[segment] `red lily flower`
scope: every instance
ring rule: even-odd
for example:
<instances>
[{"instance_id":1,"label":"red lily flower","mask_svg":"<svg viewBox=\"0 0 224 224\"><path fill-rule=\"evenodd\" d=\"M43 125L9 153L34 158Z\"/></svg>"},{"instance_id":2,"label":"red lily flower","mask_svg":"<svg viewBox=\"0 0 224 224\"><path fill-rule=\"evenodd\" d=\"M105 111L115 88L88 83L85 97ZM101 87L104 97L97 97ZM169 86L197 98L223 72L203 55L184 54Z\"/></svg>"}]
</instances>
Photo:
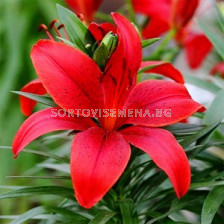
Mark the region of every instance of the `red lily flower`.
<instances>
[{"instance_id":1,"label":"red lily flower","mask_svg":"<svg viewBox=\"0 0 224 224\"><path fill-rule=\"evenodd\" d=\"M189 66L193 69L195 69L199 67L207 56L212 50L212 45L208 38L202 33L195 33L190 30L190 23L197 9L199 4L199 0L159 0L155 1L151 0L132 0L134 8L136 12L144 14L150 18L149 22L143 30L142 34L146 38L152 38L157 37L163 34L171 29L176 29L177 33L175 38L178 44L184 48L186 52L186 55Z\"/></svg>"},{"instance_id":2,"label":"red lily flower","mask_svg":"<svg viewBox=\"0 0 224 224\"><path fill-rule=\"evenodd\" d=\"M188 191L191 179L189 162L184 151L169 131L158 128L176 123L190 116L204 107L192 100L184 85L174 82L159 80L151 80L137 84L137 73L141 65L142 57L141 41L135 29L129 21L117 13L113 13L112 16L117 27L116 32L119 40L117 48L108 61L104 72L102 72L93 60L79 50L65 44L49 40L41 40L32 48L31 57L36 72L47 91L52 97L59 107L46 109L33 114L22 124L13 141L13 152L15 156L34 139L46 133L58 130L77 130L81 131L74 137L71 154L71 175L76 197L81 206L89 209L102 198L116 182L124 170L129 160L131 152L129 143L139 148L148 154L160 169L165 171L174 187L178 198L182 197ZM57 115L62 108L69 112L73 109L115 109L115 115L101 117L99 113L94 114L99 119L100 125L93 122L90 117L94 116L93 113L88 114L89 117L80 117L75 111L72 118L70 113L63 116L52 117L52 109ZM172 113L169 117L130 116L118 117L117 109L140 109L145 113L155 114L156 109L171 109Z\"/></svg>"},{"instance_id":3,"label":"red lily flower","mask_svg":"<svg viewBox=\"0 0 224 224\"><path fill-rule=\"evenodd\" d=\"M213 75L220 74L223 79L224 79L224 62L219 62L221 63L217 63L212 69L210 73L211 74Z\"/></svg>"},{"instance_id":4,"label":"red lily flower","mask_svg":"<svg viewBox=\"0 0 224 224\"><path fill-rule=\"evenodd\" d=\"M69 7L75 12L83 15L84 16L84 20L88 22L92 21L94 14L98 9L102 2L102 0L65 0Z\"/></svg>"}]
</instances>

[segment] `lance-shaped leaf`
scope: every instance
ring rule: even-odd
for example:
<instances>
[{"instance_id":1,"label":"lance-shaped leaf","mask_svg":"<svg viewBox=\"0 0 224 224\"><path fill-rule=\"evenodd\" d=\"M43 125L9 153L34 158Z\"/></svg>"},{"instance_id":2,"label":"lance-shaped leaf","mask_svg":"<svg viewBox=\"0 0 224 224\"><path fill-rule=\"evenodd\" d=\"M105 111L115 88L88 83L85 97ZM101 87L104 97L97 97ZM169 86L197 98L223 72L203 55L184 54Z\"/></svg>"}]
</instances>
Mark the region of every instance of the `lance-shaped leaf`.
<instances>
[{"instance_id":1,"label":"lance-shaped leaf","mask_svg":"<svg viewBox=\"0 0 224 224\"><path fill-rule=\"evenodd\" d=\"M68 198L74 200L75 200L73 193L73 190L70 188L61 187L57 186L42 186L38 187L26 187L19 189L7 192L0 194L0 200L4 199L13 198L18 198L26 196L38 195L53 195Z\"/></svg>"},{"instance_id":2,"label":"lance-shaped leaf","mask_svg":"<svg viewBox=\"0 0 224 224\"><path fill-rule=\"evenodd\" d=\"M57 5L58 12L62 23L64 24L72 41L79 49L88 54L92 54L91 53L86 47L86 45L90 45L93 46L95 42L93 37L89 31L88 29L73 12L59 5Z\"/></svg>"},{"instance_id":3,"label":"lance-shaped leaf","mask_svg":"<svg viewBox=\"0 0 224 224\"><path fill-rule=\"evenodd\" d=\"M207 25L201 21L200 20L199 24L201 28L202 28L206 35L210 40L218 53L222 58L223 60L224 58L224 50L223 39L223 35L219 33L218 32L217 30L213 30Z\"/></svg>"},{"instance_id":4,"label":"lance-shaped leaf","mask_svg":"<svg viewBox=\"0 0 224 224\"><path fill-rule=\"evenodd\" d=\"M43 104L49 106L53 107L57 106L54 102L51 97L47 96L43 96L41 95L35 94L19 91L11 91L14 93L24 97L33 101L35 101ZM30 112L29 115L28 115L28 113L27 113L26 116L28 116L30 115ZM23 101L23 107L25 106ZM28 104L27 106L27 110L28 112ZM31 105L29 105L29 107L33 106ZM29 113L30 111L30 110L29 108Z\"/></svg>"},{"instance_id":5,"label":"lance-shaped leaf","mask_svg":"<svg viewBox=\"0 0 224 224\"><path fill-rule=\"evenodd\" d=\"M154 43L160 40L162 38L153 38L145 40L144 40L140 43L142 43L142 48L145 48L152 45Z\"/></svg>"},{"instance_id":6,"label":"lance-shaped leaf","mask_svg":"<svg viewBox=\"0 0 224 224\"><path fill-rule=\"evenodd\" d=\"M218 186L220 187L216 187L212 190L210 192L205 200L202 210L201 221L202 224L211 224L214 217L219 208L223 202L224 200L224 186Z\"/></svg>"},{"instance_id":7,"label":"lance-shaped leaf","mask_svg":"<svg viewBox=\"0 0 224 224\"><path fill-rule=\"evenodd\" d=\"M206 112L203 120L203 124L208 125L214 125L216 123L221 122L224 118L224 90L222 90L219 92L207 111Z\"/></svg>"}]
</instances>

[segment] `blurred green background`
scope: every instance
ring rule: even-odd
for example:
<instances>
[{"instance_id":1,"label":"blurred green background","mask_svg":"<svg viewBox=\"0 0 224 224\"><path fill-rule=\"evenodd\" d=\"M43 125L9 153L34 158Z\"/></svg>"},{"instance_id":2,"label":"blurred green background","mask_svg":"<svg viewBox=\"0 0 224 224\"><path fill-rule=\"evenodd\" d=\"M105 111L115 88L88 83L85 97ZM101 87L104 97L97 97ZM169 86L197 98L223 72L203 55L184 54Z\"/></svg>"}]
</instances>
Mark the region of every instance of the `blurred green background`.
<instances>
[{"instance_id":1,"label":"blurred green background","mask_svg":"<svg viewBox=\"0 0 224 224\"><path fill-rule=\"evenodd\" d=\"M1 0L0 3L0 83L0 146L10 146L14 135L22 122L25 118L20 111L18 96L10 92L12 90L20 90L22 86L31 80L36 78L35 72L32 66L29 54L33 44L40 38L45 38L45 34L37 32L39 24L44 23L48 26L52 19L57 18L56 6L55 2L62 3L64 1L50 0ZM0 149L0 185L16 185L21 184L21 181L16 179L6 179L5 176L21 174L24 171L33 166L38 158L30 154L26 155L21 155L16 161L12 157L11 149ZM13 202L9 200L0 202L0 214L9 214L12 209ZM21 201L16 206L16 210L24 210L26 206L26 203Z\"/></svg>"}]
</instances>

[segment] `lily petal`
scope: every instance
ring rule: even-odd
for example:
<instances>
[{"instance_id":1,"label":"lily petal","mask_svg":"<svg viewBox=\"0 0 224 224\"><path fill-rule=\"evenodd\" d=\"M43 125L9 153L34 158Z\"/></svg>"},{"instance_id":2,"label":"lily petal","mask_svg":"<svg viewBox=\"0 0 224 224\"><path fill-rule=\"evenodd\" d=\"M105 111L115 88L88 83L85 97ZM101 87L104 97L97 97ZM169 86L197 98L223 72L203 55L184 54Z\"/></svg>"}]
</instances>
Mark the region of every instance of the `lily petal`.
<instances>
[{"instance_id":1,"label":"lily petal","mask_svg":"<svg viewBox=\"0 0 224 224\"><path fill-rule=\"evenodd\" d=\"M197 8L199 4L199 0L174 0L172 1L172 5L171 22L173 27L179 30L180 29L186 26L190 21L194 15Z\"/></svg>"},{"instance_id":2,"label":"lily petal","mask_svg":"<svg viewBox=\"0 0 224 224\"><path fill-rule=\"evenodd\" d=\"M83 14L84 17L87 22L88 20L88 22L92 20L95 12L97 11L102 2L102 0L65 0L68 5L74 12Z\"/></svg>"},{"instance_id":3,"label":"lily petal","mask_svg":"<svg viewBox=\"0 0 224 224\"><path fill-rule=\"evenodd\" d=\"M103 129L96 127L98 128L91 128L81 133L77 134L74 140L72 148L71 161L71 175L76 197L81 206L86 208L90 208L100 200L108 191L115 183L123 172L129 160L131 151L128 143L124 139L120 133L114 132L108 133L107 135Z\"/></svg>"},{"instance_id":4,"label":"lily petal","mask_svg":"<svg viewBox=\"0 0 224 224\"><path fill-rule=\"evenodd\" d=\"M64 112L57 108L49 108L37 112L33 114L22 124L14 138L12 145L12 150L15 158L17 157L20 151L35 139L45 134L53 131L64 130L84 130L90 127L96 126L94 122L90 118L76 117L74 115L70 115Z\"/></svg>"},{"instance_id":5,"label":"lily petal","mask_svg":"<svg viewBox=\"0 0 224 224\"><path fill-rule=\"evenodd\" d=\"M160 37L160 36L168 31L169 31L170 27L169 21L167 20L168 19L164 20L159 17L155 16L156 17L151 17L149 22L148 23L145 28L144 28L142 33L143 37L148 39L153 38Z\"/></svg>"},{"instance_id":6,"label":"lily petal","mask_svg":"<svg viewBox=\"0 0 224 224\"><path fill-rule=\"evenodd\" d=\"M109 60L106 67L105 72L104 83L106 98L106 102L110 102L108 106L107 104L107 108L114 108L114 105L119 106L117 105L122 104L127 95L132 87L132 86L136 84L137 72L140 66L142 59L142 54L141 41L136 29L126 18L122 16L117 13L112 13L112 16L117 27L118 41L118 45L115 51Z\"/></svg>"},{"instance_id":7,"label":"lily petal","mask_svg":"<svg viewBox=\"0 0 224 224\"><path fill-rule=\"evenodd\" d=\"M90 58L82 52L62 43L49 40L40 40L33 48L31 54L31 58L36 71L44 86L57 104L65 110L90 109L100 109L104 103L104 94L102 85L100 81L102 74L96 63Z\"/></svg>"},{"instance_id":8,"label":"lily petal","mask_svg":"<svg viewBox=\"0 0 224 224\"><path fill-rule=\"evenodd\" d=\"M155 128L149 128L134 126L132 126L121 131L124 137L128 142L142 150L148 154L158 167L162 169L168 175L173 186L175 190L177 197L180 198L186 194L190 186L191 174L189 163L186 155L182 147L178 143L172 134L166 130Z\"/></svg>"},{"instance_id":9,"label":"lily petal","mask_svg":"<svg viewBox=\"0 0 224 224\"><path fill-rule=\"evenodd\" d=\"M212 45L208 38L203 34L201 33L190 33L186 39L184 43L184 45L186 53L187 60L191 68L194 69L198 68L203 62L207 56L211 51L213 46Z\"/></svg>"},{"instance_id":10,"label":"lily petal","mask_svg":"<svg viewBox=\"0 0 224 224\"><path fill-rule=\"evenodd\" d=\"M132 110L139 109L137 110L143 113L137 114L133 113L131 118L130 116L123 122L126 124L135 124L153 127L160 127L176 123L190 116L196 112L203 108L203 106L193 100L189 94L187 90L183 85L178 83L160 80L151 80L142 82L135 87L132 91L124 107L126 109L134 109Z\"/></svg>"},{"instance_id":11,"label":"lily petal","mask_svg":"<svg viewBox=\"0 0 224 224\"><path fill-rule=\"evenodd\" d=\"M142 71L145 73L154 73L159 74L174 80L175 81L179 83L184 84L184 79L180 71L178 70L170 63L162 61L146 61L141 63L140 71Z\"/></svg>"},{"instance_id":12,"label":"lily petal","mask_svg":"<svg viewBox=\"0 0 224 224\"><path fill-rule=\"evenodd\" d=\"M24 86L21 90L23 92L31 93L41 95L45 95L47 92L43 85L39 79L35 79ZM37 102L33 100L27 98L23 96L19 96L20 100L20 104L22 113L26 116L30 116L31 115L34 108Z\"/></svg>"},{"instance_id":13,"label":"lily petal","mask_svg":"<svg viewBox=\"0 0 224 224\"><path fill-rule=\"evenodd\" d=\"M170 11L172 0L156 0L158 1L152 0L132 0L132 2L135 12L144 14L151 18L151 17L155 17L160 18L165 21L170 17ZM158 26L157 28L159 28Z\"/></svg>"},{"instance_id":14,"label":"lily petal","mask_svg":"<svg viewBox=\"0 0 224 224\"><path fill-rule=\"evenodd\" d=\"M219 74L223 77L221 78L224 78L224 62L219 62L221 63L218 63L214 66L210 72L210 74L214 75Z\"/></svg>"},{"instance_id":15,"label":"lily petal","mask_svg":"<svg viewBox=\"0 0 224 224\"><path fill-rule=\"evenodd\" d=\"M94 37L96 41L101 41L108 32L113 32L115 34L116 32L116 30L115 26L109 23L104 23L100 24L100 25L94 22L92 23L88 26L88 30L91 32Z\"/></svg>"}]
</instances>

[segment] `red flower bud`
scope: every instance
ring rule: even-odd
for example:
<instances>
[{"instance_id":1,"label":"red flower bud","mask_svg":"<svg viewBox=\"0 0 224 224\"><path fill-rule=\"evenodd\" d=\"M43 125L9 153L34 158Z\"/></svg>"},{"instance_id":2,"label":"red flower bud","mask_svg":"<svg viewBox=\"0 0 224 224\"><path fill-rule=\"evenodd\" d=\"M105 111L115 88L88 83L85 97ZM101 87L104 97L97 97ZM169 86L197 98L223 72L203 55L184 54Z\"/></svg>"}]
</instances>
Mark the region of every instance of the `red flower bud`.
<instances>
[{"instance_id":1,"label":"red flower bud","mask_svg":"<svg viewBox=\"0 0 224 224\"><path fill-rule=\"evenodd\" d=\"M173 0L172 5L171 21L171 25L178 30L184 27L189 23L193 16L199 4L199 0Z\"/></svg>"}]
</instances>

